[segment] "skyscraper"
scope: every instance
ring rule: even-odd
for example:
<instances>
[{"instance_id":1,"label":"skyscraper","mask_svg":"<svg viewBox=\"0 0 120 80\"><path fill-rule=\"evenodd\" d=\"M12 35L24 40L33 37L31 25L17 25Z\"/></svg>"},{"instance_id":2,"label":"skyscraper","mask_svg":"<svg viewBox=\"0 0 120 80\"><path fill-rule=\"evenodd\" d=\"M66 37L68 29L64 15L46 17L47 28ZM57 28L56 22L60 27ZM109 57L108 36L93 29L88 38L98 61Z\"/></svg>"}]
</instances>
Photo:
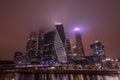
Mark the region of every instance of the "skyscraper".
<instances>
[{"instance_id":1,"label":"skyscraper","mask_svg":"<svg viewBox=\"0 0 120 80\"><path fill-rule=\"evenodd\" d=\"M46 61L57 61L62 62L67 61L67 58L65 46L65 34L64 29L62 24L61 23L59 24L55 24L55 30L49 32L44 35L44 47L43 60Z\"/></svg>"},{"instance_id":2,"label":"skyscraper","mask_svg":"<svg viewBox=\"0 0 120 80\"><path fill-rule=\"evenodd\" d=\"M23 64L23 53L18 51L17 50L14 54L14 61L16 65L20 65Z\"/></svg>"},{"instance_id":3,"label":"skyscraper","mask_svg":"<svg viewBox=\"0 0 120 80\"><path fill-rule=\"evenodd\" d=\"M101 43L102 42L96 41L94 43L90 45L90 46L92 50L92 54L90 55L95 56L105 56L105 52L104 47Z\"/></svg>"},{"instance_id":4,"label":"skyscraper","mask_svg":"<svg viewBox=\"0 0 120 80\"><path fill-rule=\"evenodd\" d=\"M67 60L67 58L65 46L65 34L64 29L62 23L55 23L55 28L56 26L55 32L56 32L55 36L54 45L57 56L59 62L66 62Z\"/></svg>"},{"instance_id":5,"label":"skyscraper","mask_svg":"<svg viewBox=\"0 0 120 80\"><path fill-rule=\"evenodd\" d=\"M84 53L84 49L81 36L80 31L80 29L79 28L75 28L75 42L76 40L75 44L73 52L74 50L74 55L75 53L77 57L80 57L86 55Z\"/></svg>"},{"instance_id":6,"label":"skyscraper","mask_svg":"<svg viewBox=\"0 0 120 80\"><path fill-rule=\"evenodd\" d=\"M44 41L44 35L42 31L39 31L38 38L38 48L37 57L41 60L43 60L43 53Z\"/></svg>"},{"instance_id":7,"label":"skyscraper","mask_svg":"<svg viewBox=\"0 0 120 80\"><path fill-rule=\"evenodd\" d=\"M56 31L57 31L59 36L61 40L63 45L65 46L65 35L64 28L62 23L58 22L59 23L55 23L55 25Z\"/></svg>"},{"instance_id":8,"label":"skyscraper","mask_svg":"<svg viewBox=\"0 0 120 80\"><path fill-rule=\"evenodd\" d=\"M66 43L65 48L66 48L67 60L70 61L71 59L71 54L72 56L71 49L70 40L67 36L66 38Z\"/></svg>"},{"instance_id":9,"label":"skyscraper","mask_svg":"<svg viewBox=\"0 0 120 80\"><path fill-rule=\"evenodd\" d=\"M48 32L44 35L44 46L43 57L43 61L58 61L57 58L55 49L54 44L54 42L55 38L54 40L55 34L55 30Z\"/></svg>"},{"instance_id":10,"label":"skyscraper","mask_svg":"<svg viewBox=\"0 0 120 80\"><path fill-rule=\"evenodd\" d=\"M31 32L29 37L28 38L26 48L27 55L26 55L30 61L34 61L36 56L36 52L37 38L37 33L35 32Z\"/></svg>"}]
</instances>

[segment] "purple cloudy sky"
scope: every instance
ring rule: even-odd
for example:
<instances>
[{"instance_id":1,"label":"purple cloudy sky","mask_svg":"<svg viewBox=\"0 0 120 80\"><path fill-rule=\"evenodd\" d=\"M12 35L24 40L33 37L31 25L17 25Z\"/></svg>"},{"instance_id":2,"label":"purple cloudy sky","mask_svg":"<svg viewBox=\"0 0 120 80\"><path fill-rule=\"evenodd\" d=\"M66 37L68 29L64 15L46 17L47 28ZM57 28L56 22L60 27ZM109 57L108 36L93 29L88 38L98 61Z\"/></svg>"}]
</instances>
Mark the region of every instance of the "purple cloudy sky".
<instances>
[{"instance_id":1,"label":"purple cloudy sky","mask_svg":"<svg viewBox=\"0 0 120 80\"><path fill-rule=\"evenodd\" d=\"M25 52L25 49L27 37L31 31L36 31L43 30L48 31L53 29L54 27L54 22L58 21L63 23L66 33L69 33L71 40L72 38L71 43L73 43L73 30L76 26L77 27L81 28L81 33L86 55L88 55L91 53L90 50L89 45L95 41L96 40L97 40L101 41L104 46L105 44L106 55L110 57L115 58L120 57L120 0L0 0L0 58L4 60L7 59L7 60L12 59L15 51L20 51Z\"/></svg>"}]
</instances>

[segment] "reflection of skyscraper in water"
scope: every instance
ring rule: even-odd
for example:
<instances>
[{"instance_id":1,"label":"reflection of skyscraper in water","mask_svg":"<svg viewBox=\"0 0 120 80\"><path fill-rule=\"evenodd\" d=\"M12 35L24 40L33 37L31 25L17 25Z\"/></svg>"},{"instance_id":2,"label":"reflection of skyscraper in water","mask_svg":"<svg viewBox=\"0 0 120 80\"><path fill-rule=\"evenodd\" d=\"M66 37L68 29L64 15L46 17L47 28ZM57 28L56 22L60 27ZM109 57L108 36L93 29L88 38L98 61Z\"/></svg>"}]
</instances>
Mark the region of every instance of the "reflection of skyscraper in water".
<instances>
[{"instance_id":1,"label":"reflection of skyscraper in water","mask_svg":"<svg viewBox=\"0 0 120 80\"><path fill-rule=\"evenodd\" d=\"M90 45L90 46L92 50L92 55L95 56L101 56L105 57L105 53L104 46L100 43L102 42L96 41L94 41L96 42Z\"/></svg>"},{"instance_id":2,"label":"reflection of skyscraper in water","mask_svg":"<svg viewBox=\"0 0 120 80\"><path fill-rule=\"evenodd\" d=\"M77 57L84 56L85 55L84 52L84 48L82 42L81 34L80 33L80 29L79 28L75 28L75 41L76 39L75 45L73 51L74 51L74 55L75 53Z\"/></svg>"},{"instance_id":3,"label":"reflection of skyscraper in water","mask_svg":"<svg viewBox=\"0 0 120 80\"><path fill-rule=\"evenodd\" d=\"M31 32L29 37L28 38L26 48L27 55L29 59L30 60L34 60L36 55L36 47L37 43L36 45L37 41L37 33L35 32Z\"/></svg>"}]
</instances>

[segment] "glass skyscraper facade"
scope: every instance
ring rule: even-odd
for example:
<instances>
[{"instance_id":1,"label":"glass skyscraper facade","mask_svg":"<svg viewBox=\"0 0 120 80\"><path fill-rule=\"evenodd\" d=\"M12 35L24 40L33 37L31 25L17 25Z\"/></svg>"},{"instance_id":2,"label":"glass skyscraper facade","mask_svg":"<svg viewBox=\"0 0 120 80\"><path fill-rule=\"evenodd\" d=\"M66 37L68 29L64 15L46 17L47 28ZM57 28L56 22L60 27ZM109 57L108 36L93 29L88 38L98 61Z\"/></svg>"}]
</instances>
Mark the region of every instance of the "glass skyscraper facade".
<instances>
[{"instance_id":1,"label":"glass skyscraper facade","mask_svg":"<svg viewBox=\"0 0 120 80\"><path fill-rule=\"evenodd\" d=\"M96 41L94 41L96 42L90 45L90 46L92 50L92 51L91 55L96 56L105 56L105 52L104 47L101 43L102 42Z\"/></svg>"},{"instance_id":2,"label":"glass skyscraper facade","mask_svg":"<svg viewBox=\"0 0 120 80\"><path fill-rule=\"evenodd\" d=\"M54 61L65 62L67 61L67 58L65 46L65 34L64 29L62 24L55 24L55 30L49 32L44 35L44 47L43 58L44 62L45 60L49 60L52 61L50 60Z\"/></svg>"},{"instance_id":3,"label":"glass skyscraper facade","mask_svg":"<svg viewBox=\"0 0 120 80\"><path fill-rule=\"evenodd\" d=\"M15 64L20 65L23 63L23 53L18 51L14 53L14 60Z\"/></svg>"},{"instance_id":4,"label":"glass skyscraper facade","mask_svg":"<svg viewBox=\"0 0 120 80\"><path fill-rule=\"evenodd\" d=\"M57 32L59 36L61 41L62 41L63 46L65 46L65 37L66 39L65 34L64 28L62 23L56 23L55 26Z\"/></svg>"},{"instance_id":5,"label":"glass skyscraper facade","mask_svg":"<svg viewBox=\"0 0 120 80\"><path fill-rule=\"evenodd\" d=\"M63 62L67 62L68 60L68 55L69 55L71 51L70 46L70 40L66 38L64 29L63 24L59 23L61 24L55 24L55 29L46 33L44 33L41 31L39 31L38 36L37 38L37 33L35 32L31 32L29 37L28 38L26 48L26 55L25 57L30 61L52 61Z\"/></svg>"},{"instance_id":6,"label":"glass skyscraper facade","mask_svg":"<svg viewBox=\"0 0 120 80\"><path fill-rule=\"evenodd\" d=\"M32 32L31 31L30 36L28 36L26 48L26 55L28 59L28 60L33 61L34 61L36 56L36 52L37 38L37 33L36 32Z\"/></svg>"},{"instance_id":7,"label":"glass skyscraper facade","mask_svg":"<svg viewBox=\"0 0 120 80\"><path fill-rule=\"evenodd\" d=\"M67 57L65 47L65 38L64 29L62 25L60 24L61 25L56 25L56 29L55 32L56 30L55 40L54 44L56 53L57 55L57 59L58 57L59 62L66 62L67 61ZM62 28L61 29L61 27L62 27Z\"/></svg>"},{"instance_id":8,"label":"glass skyscraper facade","mask_svg":"<svg viewBox=\"0 0 120 80\"><path fill-rule=\"evenodd\" d=\"M44 42L44 33L41 31L39 31L38 38L38 46L37 57L39 60L43 60L43 54Z\"/></svg>"},{"instance_id":9,"label":"glass skyscraper facade","mask_svg":"<svg viewBox=\"0 0 120 80\"><path fill-rule=\"evenodd\" d=\"M75 44L73 52L74 51L73 53L76 54L77 57L85 56L84 51L84 49L82 41L81 34L79 28L75 28Z\"/></svg>"},{"instance_id":10,"label":"glass skyscraper facade","mask_svg":"<svg viewBox=\"0 0 120 80\"><path fill-rule=\"evenodd\" d=\"M56 34L55 30L49 32L45 34L44 35L44 44L43 57L43 61L58 61L57 58L57 57L54 45L55 38L55 34Z\"/></svg>"},{"instance_id":11,"label":"glass skyscraper facade","mask_svg":"<svg viewBox=\"0 0 120 80\"><path fill-rule=\"evenodd\" d=\"M67 60L70 61L71 61L71 56L72 58L71 54L72 55L71 49L70 40L67 36L66 38L66 43L65 48L66 48Z\"/></svg>"}]
</instances>

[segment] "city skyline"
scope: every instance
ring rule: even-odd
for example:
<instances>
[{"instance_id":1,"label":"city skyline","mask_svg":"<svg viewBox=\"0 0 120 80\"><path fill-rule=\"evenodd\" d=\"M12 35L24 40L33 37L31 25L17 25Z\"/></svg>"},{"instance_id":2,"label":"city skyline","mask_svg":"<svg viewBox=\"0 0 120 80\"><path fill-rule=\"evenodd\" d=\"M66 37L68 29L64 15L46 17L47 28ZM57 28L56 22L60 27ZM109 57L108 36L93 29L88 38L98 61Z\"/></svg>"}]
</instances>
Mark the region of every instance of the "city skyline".
<instances>
[{"instance_id":1,"label":"city skyline","mask_svg":"<svg viewBox=\"0 0 120 80\"><path fill-rule=\"evenodd\" d=\"M37 1L39 0L33 1L28 1L30 0L22 1L17 1L13 0L11 1L7 1L1 0L0 3L1 7L0 8L1 13L0 14L1 18L0 21L0 37L1 35L0 44L0 58L4 60L7 59L7 60L12 59L15 51L20 51L25 52L26 38L28 34L32 31L34 31L45 30L46 32L52 30L54 22L58 21L62 22L65 28L65 32L68 32L72 40L71 43L75 42L74 41L73 39L74 35L72 31L77 26L81 27L81 32L83 44L85 48L85 54L88 55L90 54L90 44L97 40L102 42L102 43L105 47L105 52L107 56L114 58L120 57L120 49L119 51L120 45L119 46L120 36L119 38L120 30L120 22L119 24L120 18L120 8L119 10L120 4L119 6L120 1L107 0L105 1L94 1L96 0L90 1L68 1L60 1L56 0L48 1Z\"/></svg>"}]
</instances>

